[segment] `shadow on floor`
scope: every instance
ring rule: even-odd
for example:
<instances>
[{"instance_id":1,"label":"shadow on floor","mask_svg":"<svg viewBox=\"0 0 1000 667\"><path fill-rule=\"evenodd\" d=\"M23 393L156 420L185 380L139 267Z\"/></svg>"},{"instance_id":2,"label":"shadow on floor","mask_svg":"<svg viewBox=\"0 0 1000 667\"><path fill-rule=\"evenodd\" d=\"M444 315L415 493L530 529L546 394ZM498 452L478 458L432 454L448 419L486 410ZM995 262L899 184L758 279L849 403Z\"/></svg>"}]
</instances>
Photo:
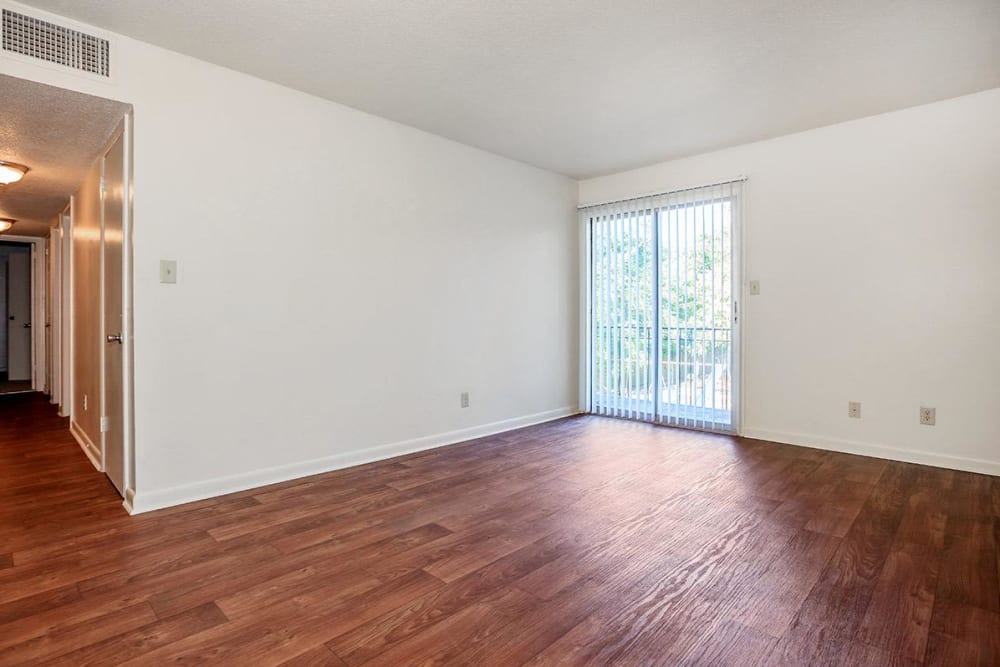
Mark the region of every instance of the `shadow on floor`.
<instances>
[{"instance_id":1,"label":"shadow on floor","mask_svg":"<svg viewBox=\"0 0 1000 667\"><path fill-rule=\"evenodd\" d=\"M30 392L32 391L31 382L30 380L16 381L1 380L0 383L0 394Z\"/></svg>"}]
</instances>

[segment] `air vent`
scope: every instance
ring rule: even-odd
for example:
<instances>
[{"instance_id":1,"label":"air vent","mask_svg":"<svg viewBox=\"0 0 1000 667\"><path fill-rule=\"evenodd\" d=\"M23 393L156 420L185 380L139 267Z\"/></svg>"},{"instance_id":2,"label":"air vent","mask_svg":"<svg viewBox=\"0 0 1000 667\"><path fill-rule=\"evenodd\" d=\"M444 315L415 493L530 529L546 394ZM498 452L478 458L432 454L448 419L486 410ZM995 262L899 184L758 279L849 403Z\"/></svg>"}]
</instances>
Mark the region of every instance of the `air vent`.
<instances>
[{"instance_id":1,"label":"air vent","mask_svg":"<svg viewBox=\"0 0 1000 667\"><path fill-rule=\"evenodd\" d=\"M110 46L108 40L19 13L4 9L2 13L2 49L8 52L20 54L104 77L110 77Z\"/></svg>"}]
</instances>

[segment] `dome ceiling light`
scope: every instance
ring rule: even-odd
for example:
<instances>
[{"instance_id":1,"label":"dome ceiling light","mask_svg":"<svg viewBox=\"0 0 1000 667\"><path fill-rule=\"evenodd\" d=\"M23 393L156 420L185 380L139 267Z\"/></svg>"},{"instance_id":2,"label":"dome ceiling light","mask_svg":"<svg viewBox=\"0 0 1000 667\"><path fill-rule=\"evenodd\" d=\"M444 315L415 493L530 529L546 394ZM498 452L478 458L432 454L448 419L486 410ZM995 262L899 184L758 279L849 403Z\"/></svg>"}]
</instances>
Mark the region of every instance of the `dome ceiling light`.
<instances>
[{"instance_id":1,"label":"dome ceiling light","mask_svg":"<svg viewBox=\"0 0 1000 667\"><path fill-rule=\"evenodd\" d=\"M29 170L27 166L16 163L0 160L0 185L8 185L20 181Z\"/></svg>"}]
</instances>

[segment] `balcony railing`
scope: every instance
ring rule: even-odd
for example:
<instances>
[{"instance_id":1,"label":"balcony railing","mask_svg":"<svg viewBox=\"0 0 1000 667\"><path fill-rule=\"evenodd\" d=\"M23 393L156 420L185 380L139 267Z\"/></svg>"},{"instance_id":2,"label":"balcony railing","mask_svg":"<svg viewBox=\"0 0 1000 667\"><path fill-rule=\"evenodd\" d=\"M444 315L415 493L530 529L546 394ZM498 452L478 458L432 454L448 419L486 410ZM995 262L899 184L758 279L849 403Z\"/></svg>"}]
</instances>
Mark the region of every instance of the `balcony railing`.
<instances>
[{"instance_id":1,"label":"balcony railing","mask_svg":"<svg viewBox=\"0 0 1000 667\"><path fill-rule=\"evenodd\" d=\"M701 414L710 413L711 420L728 422L732 407L732 389L731 358L732 330L728 327L662 327L658 338L651 325L596 325L591 335L604 342L594 348L592 373L594 400L601 405L617 404L632 407L634 411L644 413L652 411L654 397L660 401L660 413L699 419ZM661 347L661 387L653 387L652 372L657 338Z\"/></svg>"}]
</instances>

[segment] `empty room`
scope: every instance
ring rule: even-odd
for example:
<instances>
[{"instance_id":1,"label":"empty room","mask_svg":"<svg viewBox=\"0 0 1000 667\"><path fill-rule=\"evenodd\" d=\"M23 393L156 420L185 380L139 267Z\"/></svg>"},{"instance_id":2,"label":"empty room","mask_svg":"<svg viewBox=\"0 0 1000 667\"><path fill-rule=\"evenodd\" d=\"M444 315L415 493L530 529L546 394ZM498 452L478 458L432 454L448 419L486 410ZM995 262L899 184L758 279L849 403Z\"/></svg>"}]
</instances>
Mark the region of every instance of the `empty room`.
<instances>
[{"instance_id":1,"label":"empty room","mask_svg":"<svg viewBox=\"0 0 1000 667\"><path fill-rule=\"evenodd\" d=\"M1000 85L1000 4L996 0L546 1L389 0L0 0L0 665L473 666L611 665L1000 666L1000 350Z\"/></svg>"}]
</instances>

